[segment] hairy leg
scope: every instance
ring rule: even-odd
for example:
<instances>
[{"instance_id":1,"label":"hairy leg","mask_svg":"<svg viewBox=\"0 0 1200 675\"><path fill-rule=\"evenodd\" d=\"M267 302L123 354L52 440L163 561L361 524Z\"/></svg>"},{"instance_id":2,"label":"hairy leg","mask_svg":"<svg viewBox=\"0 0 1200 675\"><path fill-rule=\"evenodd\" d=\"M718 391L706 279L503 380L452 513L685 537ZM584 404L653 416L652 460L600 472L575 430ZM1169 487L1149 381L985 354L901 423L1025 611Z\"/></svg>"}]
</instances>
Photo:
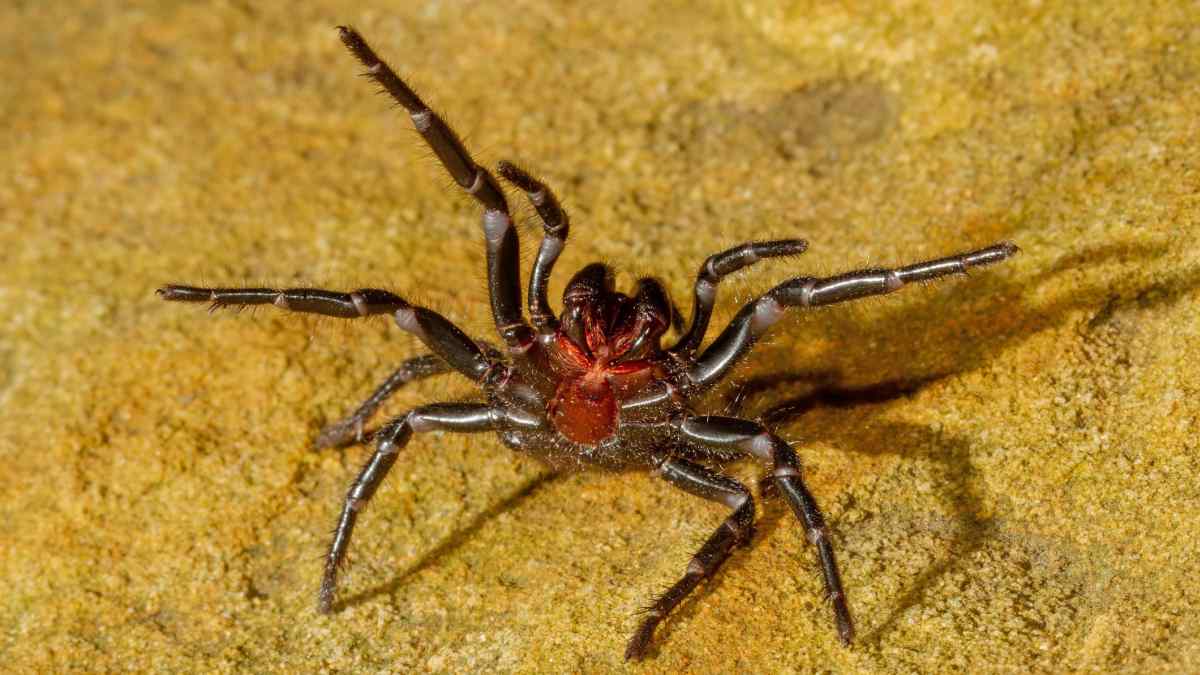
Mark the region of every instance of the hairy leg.
<instances>
[{"instance_id":1,"label":"hairy leg","mask_svg":"<svg viewBox=\"0 0 1200 675\"><path fill-rule=\"evenodd\" d=\"M836 561L822 514L802 478L800 465L795 453L786 442L756 422L733 417L698 416L684 418L678 422L678 431L686 439L719 448L737 448L764 460L773 461L774 468L771 478L775 487L786 499L805 529L809 540L817 550L827 596L833 607L839 638L842 643L848 645L853 639L854 629Z\"/></svg>"},{"instance_id":2,"label":"hairy leg","mask_svg":"<svg viewBox=\"0 0 1200 675\"><path fill-rule=\"evenodd\" d=\"M405 447L414 433L442 430L466 433L521 428L535 429L541 427L541 420L523 413L494 408L484 404L456 403L440 403L422 406L395 418L382 427L376 436L376 450L360 472L348 492L325 561L324 572L318 598L318 608L323 614L332 611L336 596L338 571L345 559L353 530L360 512L373 496L395 462L401 449Z\"/></svg>"},{"instance_id":3,"label":"hairy leg","mask_svg":"<svg viewBox=\"0 0 1200 675\"><path fill-rule=\"evenodd\" d=\"M789 239L746 243L710 256L700 268L695 285L692 318L688 329L668 351L689 356L698 349L706 333L715 303L718 283L725 277L764 259L802 254L807 248L807 241L799 239Z\"/></svg>"},{"instance_id":4,"label":"hairy leg","mask_svg":"<svg viewBox=\"0 0 1200 675\"><path fill-rule=\"evenodd\" d=\"M205 288L175 285L168 285L156 291L165 301L210 302L213 309L267 304L289 311L344 318L356 318L379 314L392 313L399 327L415 335L432 351L452 368L477 383L487 386L489 377L496 374L495 358L487 354L460 329L443 316L426 308L412 305L397 295L378 289L361 289L349 292L305 288L283 289L251 288Z\"/></svg>"},{"instance_id":5,"label":"hairy leg","mask_svg":"<svg viewBox=\"0 0 1200 675\"><path fill-rule=\"evenodd\" d=\"M336 447L364 442L365 438L364 425L383 403L401 387L410 382L453 371L446 361L434 354L426 354L405 360L352 414L343 419L324 428L314 443L316 449ZM504 356L490 343L479 344L487 359L494 364L500 363ZM504 373L496 372L495 376L502 377Z\"/></svg>"},{"instance_id":6,"label":"hairy leg","mask_svg":"<svg viewBox=\"0 0 1200 675\"><path fill-rule=\"evenodd\" d=\"M544 234L531 273L528 292L528 303L531 322L537 332L543 335L553 334L558 324L556 317L548 302L547 289L552 270L565 245L569 230L569 219L555 196L545 184L510 162L501 161L498 168L500 175L523 191L538 213L543 224Z\"/></svg>"},{"instance_id":7,"label":"hairy leg","mask_svg":"<svg viewBox=\"0 0 1200 675\"><path fill-rule=\"evenodd\" d=\"M310 288L273 289L269 288L209 288L170 284L156 290L157 295L168 301L209 303L211 312L224 307L242 307L254 305L271 305L289 311L350 319L382 314L389 314L410 305L404 300L388 291L368 288L347 292Z\"/></svg>"},{"instance_id":8,"label":"hairy leg","mask_svg":"<svg viewBox=\"0 0 1200 675\"><path fill-rule=\"evenodd\" d=\"M694 463L680 459L666 459L655 470L664 480L691 494L727 505L733 511L702 546L689 563L684 576L646 608L645 617L628 643L625 655L626 660L639 660L646 655L656 627L675 608L706 578L711 578L737 546L747 544L752 535L755 514L753 500L748 489L736 480Z\"/></svg>"},{"instance_id":9,"label":"hairy leg","mask_svg":"<svg viewBox=\"0 0 1200 675\"><path fill-rule=\"evenodd\" d=\"M341 420L325 427L320 433L314 443L315 448L319 449L361 443L364 439L364 426L382 404L400 388L411 382L451 371L451 367L445 361L435 355L427 354L405 360L352 414Z\"/></svg>"},{"instance_id":10,"label":"hairy leg","mask_svg":"<svg viewBox=\"0 0 1200 675\"><path fill-rule=\"evenodd\" d=\"M461 141L445 122L383 61L354 29L340 25L339 35L346 48L367 68L366 75L378 84L410 114L413 124L457 184L482 205L488 269L488 281L493 317L498 333L509 349L521 355L532 345L533 335L522 314L520 280L518 235L513 225L506 200L495 178L475 162Z\"/></svg>"},{"instance_id":11,"label":"hairy leg","mask_svg":"<svg viewBox=\"0 0 1200 675\"><path fill-rule=\"evenodd\" d=\"M856 271L828 278L799 277L784 282L745 306L688 370L688 379L693 387L701 389L716 383L745 355L759 338L782 317L787 308L821 306L893 292L910 283L933 280L953 274L965 274L968 269L1001 262L1019 251L1011 242L1003 242L986 248L894 269L873 268Z\"/></svg>"}]
</instances>

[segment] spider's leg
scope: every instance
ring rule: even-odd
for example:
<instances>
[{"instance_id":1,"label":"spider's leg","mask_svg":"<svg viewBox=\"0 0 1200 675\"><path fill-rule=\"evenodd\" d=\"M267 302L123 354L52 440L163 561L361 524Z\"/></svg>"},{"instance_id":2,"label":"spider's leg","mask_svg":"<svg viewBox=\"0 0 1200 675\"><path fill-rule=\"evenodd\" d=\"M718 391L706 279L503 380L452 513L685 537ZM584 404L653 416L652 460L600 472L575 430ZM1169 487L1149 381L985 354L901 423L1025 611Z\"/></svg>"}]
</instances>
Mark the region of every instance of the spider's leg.
<instances>
[{"instance_id":1,"label":"spider's leg","mask_svg":"<svg viewBox=\"0 0 1200 675\"><path fill-rule=\"evenodd\" d=\"M345 559L352 532L359 514L373 495L414 433L442 430L464 433L516 428L535 429L541 426L540 420L533 416L476 403L439 403L422 406L395 418L382 427L376 436L376 449L348 491L325 561L324 572L318 598L318 608L323 614L332 611L336 595L338 571Z\"/></svg>"},{"instance_id":2,"label":"spider's leg","mask_svg":"<svg viewBox=\"0 0 1200 675\"><path fill-rule=\"evenodd\" d=\"M318 449L361 443L364 439L364 425L383 403L400 388L407 383L451 371L447 363L436 355L426 354L405 360L352 414L337 422L327 425L320 433L314 442L314 447Z\"/></svg>"},{"instance_id":3,"label":"spider's leg","mask_svg":"<svg viewBox=\"0 0 1200 675\"><path fill-rule=\"evenodd\" d=\"M393 314L397 325L418 337L427 347L454 369L473 381L483 384L493 369L494 358L490 357L460 329L443 316L426 308L412 305L391 292L375 289L360 289L349 293L319 289L209 288L169 285L157 290L158 295L169 301L210 302L212 308L268 304L290 311L343 318L355 318L388 313Z\"/></svg>"},{"instance_id":4,"label":"spider's leg","mask_svg":"<svg viewBox=\"0 0 1200 675\"><path fill-rule=\"evenodd\" d=\"M629 642L625 654L626 660L639 660L645 656L657 625L695 588L706 578L711 578L735 547L748 543L752 535L755 513L753 499L748 489L738 481L697 464L680 459L666 459L656 468L656 473L673 485L691 494L727 505L733 511L708 539L690 561L683 577L656 599L645 611L645 617Z\"/></svg>"},{"instance_id":5,"label":"spider's leg","mask_svg":"<svg viewBox=\"0 0 1200 675\"><path fill-rule=\"evenodd\" d=\"M726 276L749 266L763 259L802 254L807 248L807 241L799 239L789 239L746 243L710 256L700 267L694 289L692 318L688 329L668 351L676 354L691 355L701 344L707 330L714 306L718 284Z\"/></svg>"},{"instance_id":6,"label":"spider's leg","mask_svg":"<svg viewBox=\"0 0 1200 675\"><path fill-rule=\"evenodd\" d=\"M309 288L276 289L266 288L208 288L169 284L156 290L157 295L168 301L209 303L211 310L227 307L238 307L269 304L289 311L350 319L394 312L398 309L409 306L405 300L388 291L377 289L360 289L350 292L343 292Z\"/></svg>"},{"instance_id":7,"label":"spider's leg","mask_svg":"<svg viewBox=\"0 0 1200 675\"><path fill-rule=\"evenodd\" d=\"M544 234L531 273L528 292L528 303L531 323L541 335L553 334L558 326L558 321L547 299L548 282L555 263L565 245L569 230L569 219L554 194L546 185L512 163L503 160L498 167L500 175L523 191L538 213L543 224Z\"/></svg>"},{"instance_id":8,"label":"spider's leg","mask_svg":"<svg viewBox=\"0 0 1200 675\"><path fill-rule=\"evenodd\" d=\"M381 59L354 29L343 26L338 28L341 40L351 53L367 68L366 75L375 81L408 111L414 125L455 182L484 207L483 226L486 241L488 281L493 317L498 333L510 349L519 354L529 349L533 343L532 331L524 319L520 305L521 301L518 234L513 225L506 200L495 178L484 168L476 164L461 141L443 120L427 106L411 88Z\"/></svg>"},{"instance_id":9,"label":"spider's leg","mask_svg":"<svg viewBox=\"0 0 1200 675\"><path fill-rule=\"evenodd\" d=\"M320 449L360 443L368 439L363 426L366 422L388 398L404 385L410 382L445 373L452 370L445 360L432 353L406 359L352 414L337 422L327 425L318 436L314 443L315 449ZM503 355L492 345L483 342L481 346L486 357L494 363L502 361Z\"/></svg>"},{"instance_id":10,"label":"spider's leg","mask_svg":"<svg viewBox=\"0 0 1200 675\"><path fill-rule=\"evenodd\" d=\"M837 303L892 292L909 283L932 280L952 274L965 274L968 269L1000 262L1015 254L1019 249L1010 242L1002 242L986 248L893 269L874 268L855 271L828 278L799 277L784 282L743 307L731 322L688 370L688 379L696 388L701 389L718 381L746 354L762 334L782 317L786 309L792 307L812 307Z\"/></svg>"},{"instance_id":11,"label":"spider's leg","mask_svg":"<svg viewBox=\"0 0 1200 675\"><path fill-rule=\"evenodd\" d=\"M683 418L677 422L678 431L687 440L721 448L737 448L774 463L774 469L771 478L779 492L784 495L797 517L804 525L808 539L816 547L823 576L826 594L833 607L840 641L847 646L852 641L854 630L836 561L822 514L803 480L798 458L788 443L756 422L733 417L697 416Z\"/></svg>"}]
</instances>

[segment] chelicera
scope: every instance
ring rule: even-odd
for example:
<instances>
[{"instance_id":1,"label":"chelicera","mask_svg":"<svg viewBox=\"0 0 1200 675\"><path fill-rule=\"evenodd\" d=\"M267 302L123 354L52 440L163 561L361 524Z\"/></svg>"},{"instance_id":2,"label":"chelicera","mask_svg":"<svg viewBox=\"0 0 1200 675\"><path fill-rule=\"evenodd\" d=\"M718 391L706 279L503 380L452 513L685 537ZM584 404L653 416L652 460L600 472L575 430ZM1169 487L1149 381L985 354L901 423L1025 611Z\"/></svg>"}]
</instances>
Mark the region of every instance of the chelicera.
<instances>
[{"instance_id":1,"label":"chelicera","mask_svg":"<svg viewBox=\"0 0 1200 675\"><path fill-rule=\"evenodd\" d=\"M539 215L544 232L528 283L528 322L522 310L517 233L505 195L493 174L477 164L451 129L395 73L352 28L339 27L340 38L369 76L408 111L416 128L456 183L481 205L491 311L501 346L474 340L443 316L386 290L368 288L345 292L306 288L206 288L169 284L156 291L164 300L211 303L212 308L270 304L285 310L349 319L387 314L432 352L406 361L347 419L325 428L315 441L322 448L374 440L375 451L349 488L326 556L317 602L321 613L334 610L338 579L358 517L414 434L432 431L495 432L503 443L559 467L589 466L612 470L640 468L690 494L727 505L731 512L690 560L681 579L650 603L624 654L628 660L645 657L657 626L702 581L712 576L735 548L749 543L756 515L751 490L713 466L719 461L750 455L772 467L767 483L789 503L815 550L840 642L850 644L854 628L825 521L804 480L795 450L776 433L755 420L705 414L693 407L699 396L721 382L788 309L822 306L893 292L910 283L930 280L1009 259L1018 249L1010 242L892 269L864 269L826 278L796 277L781 283L744 306L714 340L703 347L719 284L724 277L763 260L801 254L808 244L798 239L750 242L710 256L701 266L695 283L691 321L669 348L661 345L673 322L672 304L663 286L652 278L641 278L630 296L614 290L611 269L597 262L581 269L567 284L557 318L547 299L548 279L568 237L568 217L546 185L511 163L500 162L498 174L525 194ZM393 418L369 434L364 425L384 401L407 381L450 372L460 373L481 387L481 401L427 404Z\"/></svg>"}]
</instances>

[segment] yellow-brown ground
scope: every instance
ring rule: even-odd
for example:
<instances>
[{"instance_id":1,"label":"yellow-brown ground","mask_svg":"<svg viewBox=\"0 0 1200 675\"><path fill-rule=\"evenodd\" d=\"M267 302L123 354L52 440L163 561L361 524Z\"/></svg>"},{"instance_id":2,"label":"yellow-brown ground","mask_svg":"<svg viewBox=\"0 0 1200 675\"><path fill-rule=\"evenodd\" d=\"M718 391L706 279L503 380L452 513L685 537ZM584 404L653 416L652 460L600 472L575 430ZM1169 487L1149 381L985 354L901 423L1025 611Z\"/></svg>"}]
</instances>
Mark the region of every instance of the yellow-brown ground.
<instances>
[{"instance_id":1,"label":"yellow-brown ground","mask_svg":"<svg viewBox=\"0 0 1200 675\"><path fill-rule=\"evenodd\" d=\"M641 3L275 3L6 3L0 18L0 522L0 664L15 671L497 671L1194 672L1200 669L1200 500L1197 432L1200 140L1200 12L1194 2L1011 3L980 3ZM489 336L478 218L421 147L407 120L370 92L332 27L353 22L464 134L482 161L521 160L556 187L573 215L572 238L552 291L581 263L601 257L624 273L657 273L681 299L704 255L745 239L804 235L813 246L802 259L761 266L723 288L720 321L754 293L789 275L909 261L1012 238L1025 253L973 277L809 314L779 331L741 376L797 375L749 400L750 412L824 388L909 391L857 406L821 405L781 427L798 445L833 528L861 638L851 650L837 645L812 554L782 503L764 503L758 539L666 624L651 661L628 667L619 660L639 606L675 577L724 512L642 475L583 474L556 478L487 437L433 436L412 444L360 524L342 613L318 617L313 603L326 536L362 451L314 453L308 446L321 424L346 412L416 344L385 322L312 321L271 311L214 315L157 301L152 289L166 281L389 286ZM408 388L387 411L470 391L454 377ZM749 463L729 467L747 481L761 470ZM525 224L527 258L538 227Z\"/></svg>"}]
</instances>

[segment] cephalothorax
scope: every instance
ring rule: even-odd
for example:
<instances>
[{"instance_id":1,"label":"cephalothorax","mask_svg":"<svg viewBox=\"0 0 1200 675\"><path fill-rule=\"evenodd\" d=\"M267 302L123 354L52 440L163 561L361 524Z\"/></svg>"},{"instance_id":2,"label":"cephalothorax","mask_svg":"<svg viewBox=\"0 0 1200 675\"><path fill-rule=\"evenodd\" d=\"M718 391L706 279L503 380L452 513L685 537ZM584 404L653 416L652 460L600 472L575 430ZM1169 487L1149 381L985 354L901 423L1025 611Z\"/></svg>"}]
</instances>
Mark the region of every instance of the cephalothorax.
<instances>
[{"instance_id":1,"label":"cephalothorax","mask_svg":"<svg viewBox=\"0 0 1200 675\"><path fill-rule=\"evenodd\" d=\"M663 287L651 277L639 280L632 296L614 291L610 269L598 263L585 266L567 284L557 319L547 299L548 279L568 236L568 217L547 187L516 166L502 161L497 173L524 193L543 222L544 235L531 272L528 291L529 322L522 311L517 231L499 183L487 169L477 165L456 135L351 28L339 27L341 40L377 83L408 111L416 128L454 180L482 206L491 310L501 347L474 340L441 315L379 288L340 292L317 289L215 288L169 285L156 292L166 300L210 303L214 307L271 304L286 310L350 319L380 314L392 315L399 327L417 336L432 353L405 361L351 416L325 429L315 442L319 448L373 440L376 449L348 491L326 559L317 605L322 613L334 609L338 577L358 516L414 434L428 431L495 432L505 444L558 466L587 465L613 469L645 469L682 490L729 506L731 513L693 557L680 580L652 602L629 643L624 656L636 660L646 655L656 626L702 581L712 575L736 547L749 542L756 513L750 490L708 465L716 458L751 455L773 467L768 480L794 511L816 551L840 641L849 645L855 632L824 520L803 479L797 455L787 442L755 420L701 414L692 407L698 396L722 380L789 308L813 307L889 293L915 281L925 281L1004 260L1018 250L1008 241L970 252L893 269L865 269L827 278L799 277L785 281L744 306L710 344L702 348L721 278L764 259L801 254L808 245L799 239L750 242L709 257L699 269L689 326L668 349L660 343L672 324L672 305ZM363 426L387 397L409 380L455 371L481 386L482 402L425 404L390 420L368 435Z\"/></svg>"}]
</instances>

